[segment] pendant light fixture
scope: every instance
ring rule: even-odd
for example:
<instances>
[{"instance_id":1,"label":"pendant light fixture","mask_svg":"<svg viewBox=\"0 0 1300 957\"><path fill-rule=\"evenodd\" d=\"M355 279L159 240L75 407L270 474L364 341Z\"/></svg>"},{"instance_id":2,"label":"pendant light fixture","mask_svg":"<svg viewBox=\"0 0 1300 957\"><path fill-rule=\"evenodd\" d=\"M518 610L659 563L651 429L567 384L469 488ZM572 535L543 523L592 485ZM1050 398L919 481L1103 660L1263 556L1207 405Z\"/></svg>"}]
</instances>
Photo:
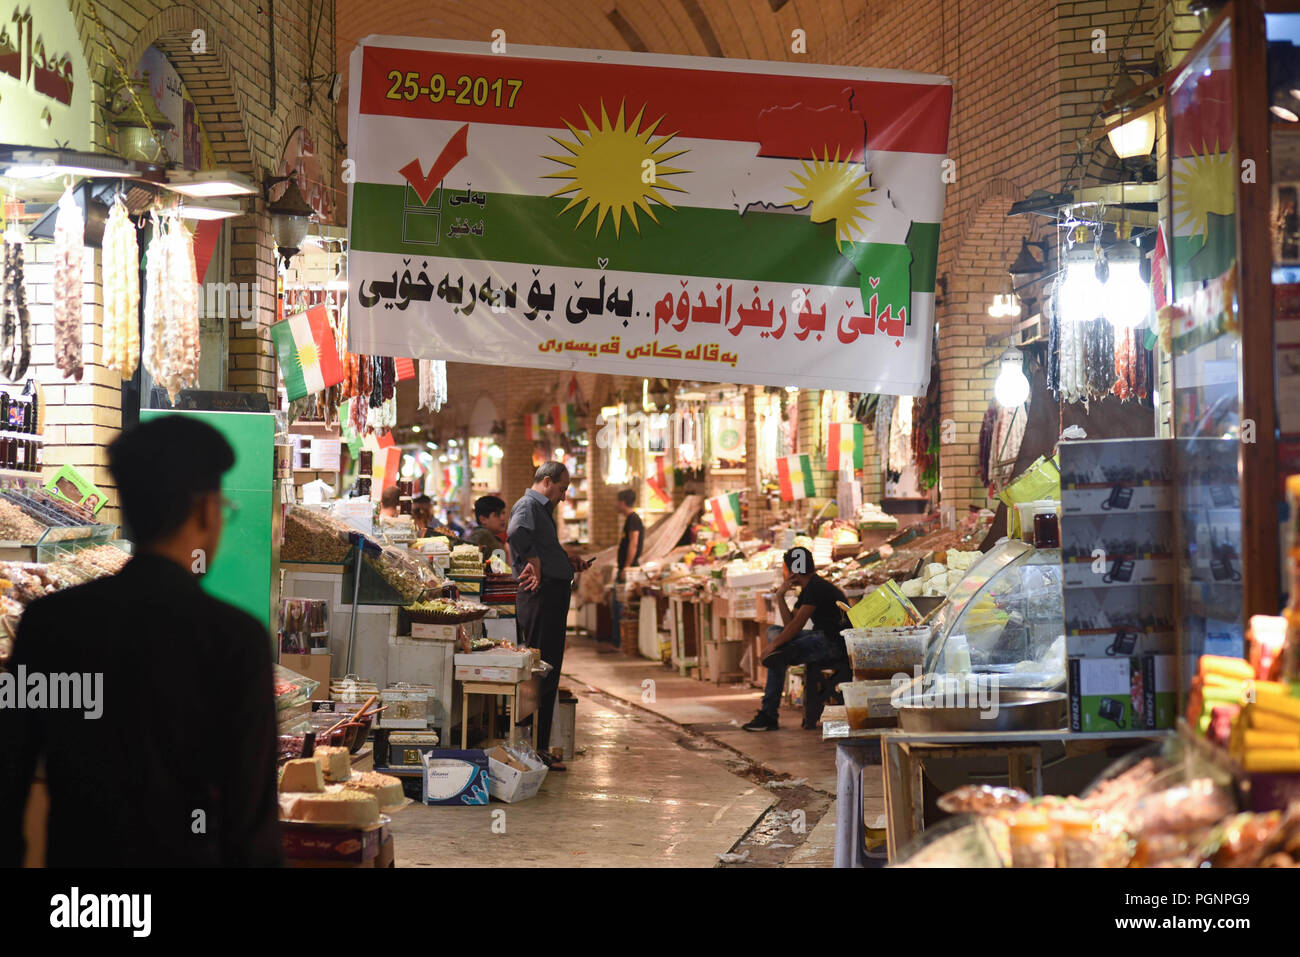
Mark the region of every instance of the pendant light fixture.
<instances>
[{"instance_id":1,"label":"pendant light fixture","mask_svg":"<svg viewBox=\"0 0 1300 957\"><path fill-rule=\"evenodd\" d=\"M1022 351L1014 346L1005 350L999 360L999 372L994 384L994 398L1002 407L1013 408L1025 403L1030 394L1030 384L1024 372Z\"/></svg>"},{"instance_id":2,"label":"pendant light fixture","mask_svg":"<svg viewBox=\"0 0 1300 957\"><path fill-rule=\"evenodd\" d=\"M267 177L263 182L264 195L269 199L270 188L279 183L289 183L280 198L269 205L268 212L271 217L273 237L277 247L277 253L286 267L293 256L297 254L306 235L310 218L316 212L306 201L298 187L296 173L292 172L284 177Z\"/></svg>"}]
</instances>

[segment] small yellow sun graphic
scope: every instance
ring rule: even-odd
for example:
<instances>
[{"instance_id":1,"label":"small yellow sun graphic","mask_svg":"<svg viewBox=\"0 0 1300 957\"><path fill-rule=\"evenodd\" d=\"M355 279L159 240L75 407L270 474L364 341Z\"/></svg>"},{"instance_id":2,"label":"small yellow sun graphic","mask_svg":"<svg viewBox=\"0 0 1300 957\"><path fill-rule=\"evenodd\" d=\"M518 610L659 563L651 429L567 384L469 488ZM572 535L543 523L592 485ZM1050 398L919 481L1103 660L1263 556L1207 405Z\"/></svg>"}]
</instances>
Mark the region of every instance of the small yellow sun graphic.
<instances>
[{"instance_id":1,"label":"small yellow sun graphic","mask_svg":"<svg viewBox=\"0 0 1300 957\"><path fill-rule=\"evenodd\" d=\"M319 363L319 358L315 344L310 342L302 345L299 349L299 358L300 366L305 369L315 368Z\"/></svg>"},{"instance_id":2,"label":"small yellow sun graphic","mask_svg":"<svg viewBox=\"0 0 1300 957\"><path fill-rule=\"evenodd\" d=\"M1192 237L1200 236L1203 244L1207 241L1209 225L1208 214L1231 215L1234 211L1235 171L1231 153L1220 153L1217 140L1212 150L1202 143L1202 153L1179 159L1180 169L1175 169L1173 176L1173 196L1175 220L1179 227L1188 226Z\"/></svg>"},{"instance_id":3,"label":"small yellow sun graphic","mask_svg":"<svg viewBox=\"0 0 1300 957\"><path fill-rule=\"evenodd\" d=\"M814 149L812 163L803 161L804 176L796 171L793 175L800 185L786 187L799 197L798 207L811 203L809 214L812 223L835 221L837 247L841 247L859 227L858 218L869 219L864 208L876 205L865 198L874 188L869 185L870 174L862 164L840 159L839 148L831 158L828 146L819 160Z\"/></svg>"},{"instance_id":4,"label":"small yellow sun graphic","mask_svg":"<svg viewBox=\"0 0 1300 957\"><path fill-rule=\"evenodd\" d=\"M642 130L641 122L645 107L625 126L624 103L620 104L616 120L611 124L602 100L599 125L580 107L587 129L583 131L564 121L577 142L569 142L553 136L552 140L573 155L543 157L569 168L544 176L572 181L549 195L558 196L574 193L560 215L582 202L586 203L575 225L575 230L594 211L598 211L596 236L610 213L616 237L619 233L624 212L636 231L640 232L636 211L637 206L654 221L659 222L648 200L670 209L675 208L660 194L659 189L685 193L686 189L667 181L663 177L690 171L662 165L688 151L663 152L664 147L677 133L653 138L663 116Z\"/></svg>"}]
</instances>

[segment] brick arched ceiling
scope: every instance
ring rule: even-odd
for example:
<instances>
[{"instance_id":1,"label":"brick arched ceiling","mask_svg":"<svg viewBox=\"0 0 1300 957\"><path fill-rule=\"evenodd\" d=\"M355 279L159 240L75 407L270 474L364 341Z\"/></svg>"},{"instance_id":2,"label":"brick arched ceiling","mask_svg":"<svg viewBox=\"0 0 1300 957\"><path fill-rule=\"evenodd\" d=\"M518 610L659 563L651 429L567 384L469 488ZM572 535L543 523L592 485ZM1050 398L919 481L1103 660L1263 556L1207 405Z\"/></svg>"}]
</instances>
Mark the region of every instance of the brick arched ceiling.
<instances>
[{"instance_id":1,"label":"brick arched ceiling","mask_svg":"<svg viewBox=\"0 0 1300 957\"><path fill-rule=\"evenodd\" d=\"M493 30L505 30L507 43L765 60L836 63L846 45L850 25L864 23L868 0L595 0L555 0L542 4L527 0L498 0L492 3L470 3L458 0L337 0L336 19L338 70L346 77L349 57L358 40L373 33L490 42ZM796 28L806 31L807 54L791 52L791 34ZM346 94L340 102L340 129L346 129Z\"/></svg>"}]
</instances>

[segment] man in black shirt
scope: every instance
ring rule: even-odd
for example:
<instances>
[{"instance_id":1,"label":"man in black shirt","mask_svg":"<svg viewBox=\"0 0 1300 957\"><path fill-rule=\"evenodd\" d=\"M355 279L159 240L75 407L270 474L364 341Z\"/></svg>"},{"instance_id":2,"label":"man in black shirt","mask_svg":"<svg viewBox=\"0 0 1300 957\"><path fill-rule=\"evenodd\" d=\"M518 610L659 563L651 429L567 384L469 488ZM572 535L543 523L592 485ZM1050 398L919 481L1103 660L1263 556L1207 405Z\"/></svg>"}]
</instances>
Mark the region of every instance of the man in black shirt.
<instances>
[{"instance_id":1,"label":"man in black shirt","mask_svg":"<svg viewBox=\"0 0 1300 957\"><path fill-rule=\"evenodd\" d=\"M742 727L748 731L777 730L780 698L784 688L787 667L797 664L808 664L810 669L827 664L839 664L847 657L841 631L843 626L841 610L836 603L846 600L843 592L815 573L812 553L808 548L794 547L784 554L785 578L775 592L776 605L784 624L769 626L767 638L770 644L763 663L768 672L761 708L755 717ZM805 727L815 726L816 718L820 716L820 706L805 710ZM795 585L801 589L792 612L786 603L785 595ZM802 630L810 619L812 630Z\"/></svg>"},{"instance_id":2,"label":"man in black shirt","mask_svg":"<svg viewBox=\"0 0 1300 957\"><path fill-rule=\"evenodd\" d=\"M623 489L618 493L616 506L618 514L624 519L623 530L617 552L618 568L611 606L611 632L610 643L616 648L621 646L621 622L623 606L619 599L620 587L626 580L626 567L638 567L644 536L644 523L635 511L636 493L631 489Z\"/></svg>"},{"instance_id":3,"label":"man in black shirt","mask_svg":"<svg viewBox=\"0 0 1300 957\"><path fill-rule=\"evenodd\" d=\"M235 464L234 450L213 427L181 415L158 418L123 434L109 447L109 461L136 554L120 573L38 599L24 611L7 675L0 675L0 866L19 866L24 860L23 812L40 758L49 798L46 864L55 867L189 866L261 866L282 864L276 789L277 733L269 634L253 617L204 593L196 576L213 561L225 521L238 521L220 493L221 476ZM102 689L95 710L4 698L4 679L69 676Z\"/></svg>"}]
</instances>

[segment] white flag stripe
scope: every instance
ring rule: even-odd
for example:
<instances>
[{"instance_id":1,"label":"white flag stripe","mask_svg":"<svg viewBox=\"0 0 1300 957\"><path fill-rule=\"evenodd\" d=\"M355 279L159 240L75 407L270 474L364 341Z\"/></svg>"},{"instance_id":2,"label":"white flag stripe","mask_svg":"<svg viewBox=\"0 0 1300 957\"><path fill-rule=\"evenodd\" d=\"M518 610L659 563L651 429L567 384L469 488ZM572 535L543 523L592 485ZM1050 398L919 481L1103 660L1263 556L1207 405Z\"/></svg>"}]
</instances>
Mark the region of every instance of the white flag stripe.
<instances>
[{"instance_id":1,"label":"white flag stripe","mask_svg":"<svg viewBox=\"0 0 1300 957\"><path fill-rule=\"evenodd\" d=\"M316 348L305 311L290 316L290 329L300 356L304 345L310 346L313 350ZM318 358L310 365L302 364L301 369L308 394L320 392L325 388L321 366Z\"/></svg>"},{"instance_id":2,"label":"white flag stripe","mask_svg":"<svg viewBox=\"0 0 1300 957\"><path fill-rule=\"evenodd\" d=\"M734 210L761 201L782 203L799 200L786 186L797 186L794 171L802 172L803 160L757 157L758 143L676 137L665 148L665 152L689 151L660 165L691 172L663 175L662 182L683 187L686 194L660 187L658 192L674 205ZM543 157L572 155L548 137L553 135L570 144L575 140L568 130L471 123L468 133L468 148L475 172L471 183L466 162L452 169L443 182L449 193L477 192L548 195L572 181L545 177L569 168ZM933 154L877 151L868 153L865 162L874 191L866 199L878 205L865 208L869 226L883 215L882 198L886 191L903 219L919 222L940 222L944 193L933 185L940 182L942 157ZM441 149L463 123L385 116L381 122L391 135L353 138L349 153L359 169L367 170L367 182L401 186L405 181L399 170L415 157L394 153L392 143L419 141L430 145L419 159L421 170L427 173ZM807 211L781 206L768 211L807 215ZM480 208L471 204L460 206L469 216ZM672 132L667 118L656 132ZM902 242L901 238L875 241Z\"/></svg>"},{"instance_id":3,"label":"white flag stripe","mask_svg":"<svg viewBox=\"0 0 1300 957\"><path fill-rule=\"evenodd\" d=\"M605 313L572 324L565 315L571 298L592 294L590 269L546 266L535 278L531 264L483 261L412 260L401 255L355 250L350 251L349 346L350 352L518 366L521 347L535 366L721 382L733 381L734 369L744 368L753 382L900 395L923 395L928 381L908 378L908 370L920 370L928 377L934 306L933 293L911 293L911 323L900 341L882 330L846 346L836 340L841 317L863 314L858 288L811 286L807 301L813 310L827 309L821 343L812 332L803 342L794 337L799 322L791 316L791 284L757 283L763 308L772 299L774 310L786 309L787 329L776 344L750 327L737 336L721 326L688 321L683 331L662 323L656 336L653 303L634 299L627 328L621 318ZM463 296L490 277L492 289L516 285L516 308L496 313L480 300L467 318L433 295L428 313L383 308L383 301L367 309L359 300L372 293L372 281L385 282L406 270L425 271L430 285L439 286L445 275L454 289L463 275ZM685 349L714 342L740 356L737 365L627 357L629 350L656 339ZM732 291L731 326L738 320L738 306L752 307L755 282L694 276L685 288L693 305L704 290L709 306L730 287ZM617 290L622 298L630 287L682 292L676 277L610 269L603 272L606 298ZM588 359L580 353L541 352L537 347L551 339L606 343L615 335L621 339L620 353ZM555 284L555 308L550 319L521 320L534 277L546 293ZM792 359L792 351L824 356L804 374L791 371L803 367ZM405 322L393 321L405 311Z\"/></svg>"}]
</instances>

